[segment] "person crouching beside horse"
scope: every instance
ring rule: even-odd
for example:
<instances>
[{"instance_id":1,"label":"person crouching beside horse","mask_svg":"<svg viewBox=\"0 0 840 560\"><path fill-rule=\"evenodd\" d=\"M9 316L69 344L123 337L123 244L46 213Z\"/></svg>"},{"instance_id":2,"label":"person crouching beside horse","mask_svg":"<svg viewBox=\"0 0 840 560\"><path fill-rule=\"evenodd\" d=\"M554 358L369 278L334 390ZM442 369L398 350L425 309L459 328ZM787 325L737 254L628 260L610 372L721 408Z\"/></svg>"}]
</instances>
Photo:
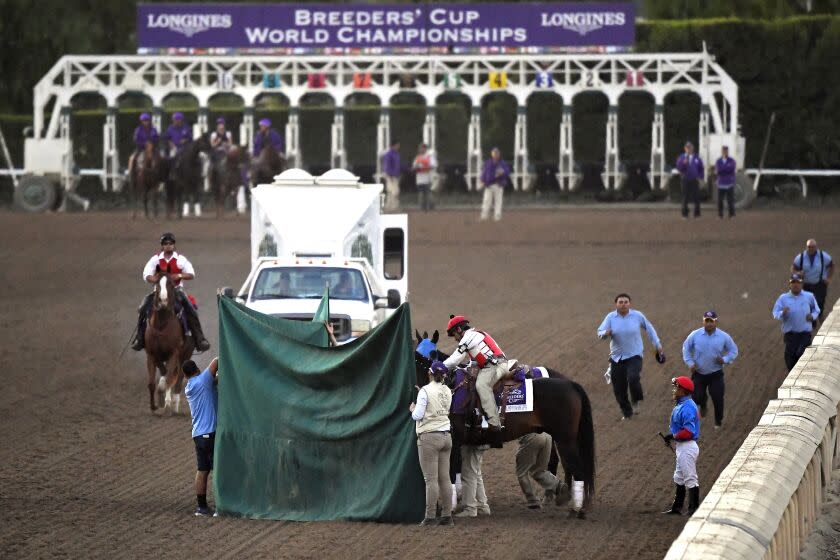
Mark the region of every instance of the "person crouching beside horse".
<instances>
[{"instance_id":1,"label":"person crouching beside horse","mask_svg":"<svg viewBox=\"0 0 840 560\"><path fill-rule=\"evenodd\" d=\"M479 370L476 382L476 389L489 425L489 444L495 448L503 448L502 427L493 392L493 388L496 383L507 375L510 365L504 353L492 337L487 333L470 326L469 321L466 317L451 315L447 327L447 334L458 342L456 350L444 363L449 370L453 369L468 356L477 363Z\"/></svg>"},{"instance_id":2,"label":"person crouching beside horse","mask_svg":"<svg viewBox=\"0 0 840 560\"><path fill-rule=\"evenodd\" d=\"M185 361L182 365L182 370L187 380L185 392L190 407L192 422L192 435L195 445L197 464L197 470L195 478L195 489L197 501L195 516L207 517L213 514L207 503L207 485L210 472L213 467L213 459L217 418L218 398L217 392L218 372L218 358L214 358L204 371L200 371L195 362L191 360Z\"/></svg>"},{"instance_id":3,"label":"person crouching beside horse","mask_svg":"<svg viewBox=\"0 0 840 560\"><path fill-rule=\"evenodd\" d=\"M442 382L448 370L442 362L436 361L431 364L428 374L429 382L419 390L416 403L412 403L409 408L416 423L417 442L420 465L424 477L426 502L424 519L419 525L424 526L438 525L449 526L454 525L452 514L452 490L449 477L449 464L452 447L451 428L449 418L452 396L451 390ZM441 517L436 519L436 508L439 501L441 508Z\"/></svg>"},{"instance_id":4,"label":"person crouching beside horse","mask_svg":"<svg viewBox=\"0 0 840 560\"><path fill-rule=\"evenodd\" d=\"M542 505L540 500L534 492L531 479L536 480L544 490L543 504L549 504L555 501L555 493L558 488L558 478L547 470L551 455L553 442L551 436L546 433L531 433L523 436L519 440L519 447L516 454L516 475L524 495L529 509L541 509Z\"/></svg>"},{"instance_id":5,"label":"person crouching beside horse","mask_svg":"<svg viewBox=\"0 0 840 560\"><path fill-rule=\"evenodd\" d=\"M193 266L185 256L175 251L175 236L171 233L164 233L160 239L162 251L149 259L143 271L143 280L154 285L159 281L162 275L169 275L175 287L176 299L184 311L189 328L195 341L195 346L198 351L207 351L211 346L204 336L196 310L184 292L182 281L195 279L195 274ZM137 332L131 348L138 351L143 349L145 343L144 338L148 317L153 302L154 292L145 297L139 309Z\"/></svg>"},{"instance_id":6,"label":"person crouching beside horse","mask_svg":"<svg viewBox=\"0 0 840 560\"><path fill-rule=\"evenodd\" d=\"M699 453L697 441L700 435L700 417L697 406L693 400L694 384L690 378L683 376L672 379L673 387L673 399L675 403L670 420L670 433L662 437L669 448L671 441L675 441L676 466L673 477L675 488L675 496L672 506L664 511L665 514L680 515L683 507L687 488L689 496L688 514L692 515L699 506L699 483L696 467L696 463Z\"/></svg>"}]
</instances>

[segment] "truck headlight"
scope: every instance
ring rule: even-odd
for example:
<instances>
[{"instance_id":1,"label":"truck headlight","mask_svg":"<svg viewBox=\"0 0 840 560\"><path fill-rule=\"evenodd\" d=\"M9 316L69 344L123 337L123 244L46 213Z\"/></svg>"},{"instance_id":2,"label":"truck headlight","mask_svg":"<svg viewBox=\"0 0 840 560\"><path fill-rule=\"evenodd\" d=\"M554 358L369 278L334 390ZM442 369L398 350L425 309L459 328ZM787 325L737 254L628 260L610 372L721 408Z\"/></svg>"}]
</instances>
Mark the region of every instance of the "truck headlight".
<instances>
[{"instance_id":1,"label":"truck headlight","mask_svg":"<svg viewBox=\"0 0 840 560\"><path fill-rule=\"evenodd\" d=\"M371 327L371 322L368 320L352 319L350 323L352 337L358 337L370 331Z\"/></svg>"}]
</instances>

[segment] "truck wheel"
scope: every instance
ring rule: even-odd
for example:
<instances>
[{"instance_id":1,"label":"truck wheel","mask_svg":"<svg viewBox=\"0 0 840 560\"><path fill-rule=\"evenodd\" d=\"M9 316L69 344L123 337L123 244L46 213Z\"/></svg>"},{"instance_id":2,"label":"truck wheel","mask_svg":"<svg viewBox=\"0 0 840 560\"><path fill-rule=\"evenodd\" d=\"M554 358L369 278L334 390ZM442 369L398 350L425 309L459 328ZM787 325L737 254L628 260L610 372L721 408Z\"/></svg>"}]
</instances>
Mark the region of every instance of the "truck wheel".
<instances>
[{"instance_id":1,"label":"truck wheel","mask_svg":"<svg viewBox=\"0 0 840 560\"><path fill-rule=\"evenodd\" d=\"M22 178L18 186L15 190L13 199L15 207L24 211L34 213L41 213L46 211L55 209L58 198L57 188L55 183L48 178L43 176L27 176Z\"/></svg>"},{"instance_id":2,"label":"truck wheel","mask_svg":"<svg viewBox=\"0 0 840 560\"><path fill-rule=\"evenodd\" d=\"M734 188L735 207L741 209L748 208L755 199L755 193L753 189L753 182L746 174L739 172L736 176L736 182Z\"/></svg>"}]
</instances>

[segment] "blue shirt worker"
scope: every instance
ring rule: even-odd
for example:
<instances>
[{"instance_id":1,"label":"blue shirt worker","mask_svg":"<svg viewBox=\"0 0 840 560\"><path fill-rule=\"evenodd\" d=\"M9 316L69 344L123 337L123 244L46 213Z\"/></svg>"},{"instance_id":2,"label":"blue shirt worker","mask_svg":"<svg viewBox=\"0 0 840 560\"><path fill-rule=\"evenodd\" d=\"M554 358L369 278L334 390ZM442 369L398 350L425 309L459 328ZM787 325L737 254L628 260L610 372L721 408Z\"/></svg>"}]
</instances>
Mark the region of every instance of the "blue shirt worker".
<instances>
[{"instance_id":1,"label":"blue shirt worker","mask_svg":"<svg viewBox=\"0 0 840 560\"><path fill-rule=\"evenodd\" d=\"M721 220L724 216L724 198L727 203L729 219L735 217L734 190L736 179L736 162L733 158L729 157L729 151L727 146L723 146L721 156L715 163L715 173L718 192L717 202L718 204L718 213Z\"/></svg>"},{"instance_id":2,"label":"blue shirt worker","mask_svg":"<svg viewBox=\"0 0 840 560\"><path fill-rule=\"evenodd\" d=\"M499 149L494 147L491 151L491 157L485 161L480 179L480 183L484 191L483 195L480 219L483 221L488 219L491 207L493 208L495 222L501 220L503 203L504 190L510 182L511 169L509 164L501 158L501 154Z\"/></svg>"},{"instance_id":3,"label":"blue shirt worker","mask_svg":"<svg viewBox=\"0 0 840 560\"><path fill-rule=\"evenodd\" d=\"M679 156L676 162L676 167L681 176L683 194L682 209L682 214L683 218L687 219L689 214L688 202L693 202L694 206L694 218L700 217L699 181L704 178L704 164L702 160L694 151L694 145L690 142L686 142L684 149L684 153Z\"/></svg>"},{"instance_id":4,"label":"blue shirt worker","mask_svg":"<svg viewBox=\"0 0 840 560\"><path fill-rule=\"evenodd\" d=\"M182 112L177 112L173 114L172 123L167 129L163 137L167 141L170 155L177 155L181 153L184 148L193 138L192 129L190 125L186 123Z\"/></svg>"},{"instance_id":5,"label":"blue shirt worker","mask_svg":"<svg viewBox=\"0 0 840 560\"><path fill-rule=\"evenodd\" d=\"M693 397L703 417L706 412L707 393L711 395L715 416L715 429L721 428L724 412L724 396L725 390L723 366L732 363L738 354L738 349L730 335L717 327L718 316L715 311L708 311L703 314L703 327L692 331L685 340L682 347L683 360L690 370L692 380L695 386Z\"/></svg>"},{"instance_id":6,"label":"blue shirt worker","mask_svg":"<svg viewBox=\"0 0 840 560\"><path fill-rule=\"evenodd\" d=\"M207 485L210 472L213 467L213 458L217 418L218 398L217 392L218 358L214 358L206 369L200 372L194 361L188 360L182 366L182 370L187 380L185 392L190 408L192 419L192 436L194 441L197 461L197 471L195 477L195 489L197 501L195 516L209 516L214 515L207 502Z\"/></svg>"},{"instance_id":7,"label":"blue shirt worker","mask_svg":"<svg viewBox=\"0 0 840 560\"><path fill-rule=\"evenodd\" d=\"M643 391L640 378L642 368L644 347L640 331L645 330L652 345L656 348L658 356L665 356L657 332L644 314L631 308L631 298L627 293L621 293L615 297L615 311L608 313L597 330L597 336L602 339L610 338L610 375L614 394L623 414L622 421L632 417L634 413L638 414L640 403L643 399Z\"/></svg>"},{"instance_id":8,"label":"blue shirt worker","mask_svg":"<svg viewBox=\"0 0 840 560\"><path fill-rule=\"evenodd\" d=\"M684 375L671 380L673 387L673 398L675 405L671 414L669 430L669 434L663 437L667 446L670 447L671 441L675 442L676 465L673 477L675 488L675 496L671 507L662 513L681 516L687 489L689 496L688 515L692 515L699 506L700 501L699 497L700 489L696 466L699 450L697 443L700 433L700 419L697 407L691 396L695 390L693 381Z\"/></svg>"},{"instance_id":9,"label":"blue shirt worker","mask_svg":"<svg viewBox=\"0 0 840 560\"><path fill-rule=\"evenodd\" d=\"M803 290L802 276L794 272L789 279L790 290L780 295L774 305L772 312L773 318L782 322L782 330L785 346L784 358L788 371L792 369L805 350L811 343L813 322L820 314L820 309L813 294Z\"/></svg>"},{"instance_id":10,"label":"blue shirt worker","mask_svg":"<svg viewBox=\"0 0 840 560\"><path fill-rule=\"evenodd\" d=\"M395 140L391 142L389 149L381 156L381 167L385 185L386 197L385 209L393 211L397 209L399 205L400 188L399 183L402 171L402 167L399 150L400 150L400 142Z\"/></svg>"},{"instance_id":11,"label":"blue shirt worker","mask_svg":"<svg viewBox=\"0 0 840 560\"><path fill-rule=\"evenodd\" d=\"M817 320L821 321L825 307L825 300L827 296L827 287L832 278L834 266L831 256L819 248L815 239L808 239L806 243L806 250L796 256L793 261L790 272L800 274L803 280L803 290L813 294L820 309L820 313L813 325L816 329Z\"/></svg>"}]
</instances>

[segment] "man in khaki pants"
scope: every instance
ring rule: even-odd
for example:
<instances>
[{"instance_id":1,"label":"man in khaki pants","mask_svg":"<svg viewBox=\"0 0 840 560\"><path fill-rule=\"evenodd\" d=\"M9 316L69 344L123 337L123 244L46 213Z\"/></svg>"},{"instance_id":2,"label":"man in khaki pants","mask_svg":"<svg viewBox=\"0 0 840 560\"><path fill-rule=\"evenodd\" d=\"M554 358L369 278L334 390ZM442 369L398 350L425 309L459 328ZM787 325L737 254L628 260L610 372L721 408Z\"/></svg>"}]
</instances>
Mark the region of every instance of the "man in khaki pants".
<instances>
[{"instance_id":1,"label":"man in khaki pants","mask_svg":"<svg viewBox=\"0 0 840 560\"><path fill-rule=\"evenodd\" d=\"M481 186L484 190L480 219L483 221L488 219L491 207L493 207L495 221L501 220L502 214L503 200L504 190L509 183L511 170L509 164L501 159L500 149L494 147L491 151L491 157L485 162L480 179Z\"/></svg>"},{"instance_id":2,"label":"man in khaki pants","mask_svg":"<svg viewBox=\"0 0 840 560\"><path fill-rule=\"evenodd\" d=\"M386 194L385 209L391 211L396 210L399 206L400 189L399 184L402 167L399 153L400 145L399 141L392 141L390 148L382 157L382 171L384 178Z\"/></svg>"},{"instance_id":3,"label":"man in khaki pants","mask_svg":"<svg viewBox=\"0 0 840 560\"><path fill-rule=\"evenodd\" d=\"M476 384L477 391L490 428L489 441L491 447L502 448L503 437L499 414L493 393L493 386L508 373L509 363L503 352L490 335L483 331L471 327L466 317L452 315L447 326L447 334L458 342L456 350L444 363L449 370L453 369L468 356L475 361L479 369Z\"/></svg>"},{"instance_id":4,"label":"man in khaki pants","mask_svg":"<svg viewBox=\"0 0 840 560\"><path fill-rule=\"evenodd\" d=\"M531 479L536 480L545 491L544 501L549 504L554 498L558 479L547 470L552 446L552 437L546 433L532 433L519 438L519 448L516 454L516 475L525 497L529 509L541 509L540 499L535 495Z\"/></svg>"}]
</instances>

